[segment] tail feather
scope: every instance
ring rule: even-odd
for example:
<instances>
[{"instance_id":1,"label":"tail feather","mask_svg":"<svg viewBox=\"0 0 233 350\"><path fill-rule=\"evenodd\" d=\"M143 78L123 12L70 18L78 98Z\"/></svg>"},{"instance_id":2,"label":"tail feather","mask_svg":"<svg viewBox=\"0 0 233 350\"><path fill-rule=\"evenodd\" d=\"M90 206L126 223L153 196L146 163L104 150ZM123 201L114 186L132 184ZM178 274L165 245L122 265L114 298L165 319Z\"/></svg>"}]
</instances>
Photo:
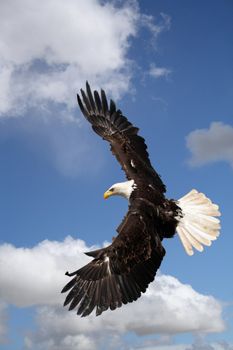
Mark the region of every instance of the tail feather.
<instances>
[{"instance_id":1,"label":"tail feather","mask_svg":"<svg viewBox=\"0 0 233 350\"><path fill-rule=\"evenodd\" d=\"M198 250L198 251L202 252L203 250L203 246L200 244L202 243L200 239L199 241L199 238L192 235L193 234L189 232L191 231L185 230L181 227L180 229L182 232L183 236L185 236L189 243L189 249L192 250L192 246Z\"/></svg>"},{"instance_id":2,"label":"tail feather","mask_svg":"<svg viewBox=\"0 0 233 350\"><path fill-rule=\"evenodd\" d=\"M182 211L182 218L178 217L179 222L177 228L177 232L180 238L185 250L188 255L193 255L193 247L199 251L203 251L203 245L210 246L213 240L216 240L220 233L220 220L216 216L221 216L218 205L212 203L210 199L203 194L195 190L192 190L183 197L178 200L178 204Z\"/></svg>"}]
</instances>

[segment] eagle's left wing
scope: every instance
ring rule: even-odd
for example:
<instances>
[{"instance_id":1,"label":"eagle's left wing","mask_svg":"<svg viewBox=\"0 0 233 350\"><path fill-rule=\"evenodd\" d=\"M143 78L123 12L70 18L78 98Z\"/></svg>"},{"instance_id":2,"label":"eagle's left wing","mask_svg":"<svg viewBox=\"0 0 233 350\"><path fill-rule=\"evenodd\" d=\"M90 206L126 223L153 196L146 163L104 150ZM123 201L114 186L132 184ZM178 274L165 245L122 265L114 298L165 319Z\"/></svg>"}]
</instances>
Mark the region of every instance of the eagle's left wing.
<instances>
[{"instance_id":1,"label":"eagle's left wing","mask_svg":"<svg viewBox=\"0 0 233 350\"><path fill-rule=\"evenodd\" d=\"M115 103L111 100L109 105L105 93L102 89L100 94L95 90L93 95L88 83L86 83L86 92L81 89L81 96L77 96L79 106L83 114L92 125L94 131L105 140L110 143L112 152L116 157L125 172L127 178L135 180L136 184L139 178L142 179L147 178L160 192L164 193L166 189L159 175L154 169L151 164L147 150L147 146L143 137L138 134L138 128L132 125L122 113L121 111L116 109Z\"/></svg>"}]
</instances>

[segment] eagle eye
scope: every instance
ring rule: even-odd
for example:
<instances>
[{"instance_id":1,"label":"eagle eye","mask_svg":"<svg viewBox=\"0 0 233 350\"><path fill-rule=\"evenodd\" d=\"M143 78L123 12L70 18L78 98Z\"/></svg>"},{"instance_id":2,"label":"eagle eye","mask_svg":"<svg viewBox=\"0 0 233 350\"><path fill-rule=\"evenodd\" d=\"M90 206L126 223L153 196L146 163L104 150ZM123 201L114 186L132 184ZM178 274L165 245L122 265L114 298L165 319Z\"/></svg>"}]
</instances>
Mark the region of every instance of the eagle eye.
<instances>
[{"instance_id":1,"label":"eagle eye","mask_svg":"<svg viewBox=\"0 0 233 350\"><path fill-rule=\"evenodd\" d=\"M114 191L114 186L112 189L111 187L109 191L112 192Z\"/></svg>"}]
</instances>

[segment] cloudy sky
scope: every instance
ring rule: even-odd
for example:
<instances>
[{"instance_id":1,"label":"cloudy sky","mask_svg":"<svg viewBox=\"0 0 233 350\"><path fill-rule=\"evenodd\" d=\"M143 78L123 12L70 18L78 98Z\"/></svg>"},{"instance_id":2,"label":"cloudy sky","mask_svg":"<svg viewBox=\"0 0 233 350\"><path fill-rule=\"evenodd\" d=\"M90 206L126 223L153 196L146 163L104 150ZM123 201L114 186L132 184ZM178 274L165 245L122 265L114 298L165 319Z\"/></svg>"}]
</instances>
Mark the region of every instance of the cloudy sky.
<instances>
[{"instance_id":1,"label":"cloudy sky","mask_svg":"<svg viewBox=\"0 0 233 350\"><path fill-rule=\"evenodd\" d=\"M233 80L232 67L233 3L229 0L180 0L132 1L74 0L1 0L0 5L0 341L2 350L75 350L136 349L147 350L233 350L232 222L233 172L233 119L232 106ZM108 311L99 317L80 318L62 307L64 297L59 292L67 281L64 271L76 269L90 260L82 252L101 246L111 239L127 208L127 202L120 198L103 201L102 193L112 184L124 180L124 175L103 141L93 134L76 105L76 95L87 79L93 88L104 88L109 97L113 97L122 111L140 130L147 142L153 164L167 185L168 197L179 198L194 187L202 191L221 207L222 227L220 238L203 252L190 257L186 255L177 237L164 243L167 253L157 277L145 295L136 302L113 312Z\"/></svg>"}]
</instances>

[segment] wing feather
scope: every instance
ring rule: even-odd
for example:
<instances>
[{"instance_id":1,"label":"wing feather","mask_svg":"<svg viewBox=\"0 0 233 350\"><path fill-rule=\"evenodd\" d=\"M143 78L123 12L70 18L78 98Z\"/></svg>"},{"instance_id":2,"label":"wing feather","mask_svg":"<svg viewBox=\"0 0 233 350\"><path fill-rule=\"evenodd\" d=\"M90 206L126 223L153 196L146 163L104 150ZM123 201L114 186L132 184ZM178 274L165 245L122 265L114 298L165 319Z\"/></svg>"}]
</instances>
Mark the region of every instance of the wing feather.
<instances>
[{"instance_id":1,"label":"wing feather","mask_svg":"<svg viewBox=\"0 0 233 350\"><path fill-rule=\"evenodd\" d=\"M100 97L97 91L94 91L95 103L98 110L98 113L101 114L102 110L102 106L101 102ZM87 85L89 85L88 83Z\"/></svg>"},{"instance_id":2,"label":"wing feather","mask_svg":"<svg viewBox=\"0 0 233 350\"><path fill-rule=\"evenodd\" d=\"M86 88L87 94L92 110L93 114L94 113L98 112L98 108L97 110L96 106L91 90L89 84L87 84Z\"/></svg>"},{"instance_id":3,"label":"wing feather","mask_svg":"<svg viewBox=\"0 0 233 350\"><path fill-rule=\"evenodd\" d=\"M81 89L81 96L77 96L79 106L83 114L92 125L94 131L105 140L110 143L112 152L116 157L125 172L128 179L133 179L137 182L138 178L142 179L149 178L151 183L160 191L163 193L167 190L160 177L151 165L144 138L138 135L138 128L132 125L118 108L118 111L114 102L110 99L110 106L108 106L108 102L106 96L105 91L101 90L100 95L96 90L93 94L87 81L86 86L86 92ZM133 163L136 166L132 166Z\"/></svg>"},{"instance_id":4,"label":"wing feather","mask_svg":"<svg viewBox=\"0 0 233 350\"><path fill-rule=\"evenodd\" d=\"M108 104L107 99L105 93L105 91L101 89L101 95L102 105L103 115L108 115L109 113L108 108Z\"/></svg>"},{"instance_id":5,"label":"wing feather","mask_svg":"<svg viewBox=\"0 0 233 350\"><path fill-rule=\"evenodd\" d=\"M116 112L116 106L113 100L111 98L110 103L110 116L114 115L112 114Z\"/></svg>"},{"instance_id":6,"label":"wing feather","mask_svg":"<svg viewBox=\"0 0 233 350\"><path fill-rule=\"evenodd\" d=\"M100 315L104 311L108 309L114 310L123 304L130 303L138 299L146 290L150 282L152 282L164 256L165 252L160 240L155 232L151 232L152 224L146 215L147 210L143 213L142 208L136 208L132 205L122 223L117 230L119 234L115 239L112 244L107 247L92 252L86 253L94 258L91 262L73 273L67 275L76 276L63 288L62 292L69 292L66 298L64 305L70 304L69 310L76 308L78 315L87 316L96 308L96 315Z\"/></svg>"}]
</instances>

